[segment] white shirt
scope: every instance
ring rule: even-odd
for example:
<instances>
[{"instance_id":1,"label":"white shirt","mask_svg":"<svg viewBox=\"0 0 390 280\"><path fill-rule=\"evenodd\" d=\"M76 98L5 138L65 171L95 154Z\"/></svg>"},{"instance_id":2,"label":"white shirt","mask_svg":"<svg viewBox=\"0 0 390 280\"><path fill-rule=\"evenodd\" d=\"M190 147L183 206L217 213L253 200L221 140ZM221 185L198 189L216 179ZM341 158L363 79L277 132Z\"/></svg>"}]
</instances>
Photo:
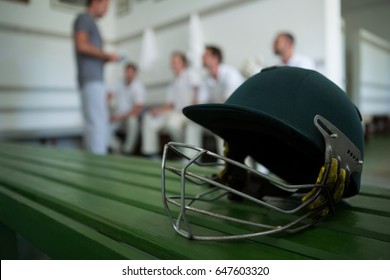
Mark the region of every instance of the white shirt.
<instances>
[{"instance_id":1,"label":"white shirt","mask_svg":"<svg viewBox=\"0 0 390 280\"><path fill-rule=\"evenodd\" d=\"M199 91L199 103L224 103L229 96L244 82L244 78L238 70L231 66L223 64L220 64L218 70L218 75L216 79L209 75L205 78L201 84Z\"/></svg>"},{"instance_id":2,"label":"white shirt","mask_svg":"<svg viewBox=\"0 0 390 280\"><path fill-rule=\"evenodd\" d=\"M314 61L310 58L302 55L298 53L293 53L292 57L291 57L286 64L282 63L283 65L297 67L314 70L316 69Z\"/></svg>"},{"instance_id":3,"label":"white shirt","mask_svg":"<svg viewBox=\"0 0 390 280\"><path fill-rule=\"evenodd\" d=\"M174 79L167 89L166 102L168 103L172 103L174 107L174 110L181 111L183 108L192 104L194 98L195 88L199 86L199 79L194 71L189 69L187 69L180 73L177 77L176 75Z\"/></svg>"},{"instance_id":4,"label":"white shirt","mask_svg":"<svg viewBox=\"0 0 390 280\"><path fill-rule=\"evenodd\" d=\"M144 86L138 79L134 79L130 85L126 85L124 81L118 82L114 88L114 93L116 100L116 105L114 109L115 114L119 114L126 113L132 110L136 104L144 105L146 97L146 91Z\"/></svg>"}]
</instances>

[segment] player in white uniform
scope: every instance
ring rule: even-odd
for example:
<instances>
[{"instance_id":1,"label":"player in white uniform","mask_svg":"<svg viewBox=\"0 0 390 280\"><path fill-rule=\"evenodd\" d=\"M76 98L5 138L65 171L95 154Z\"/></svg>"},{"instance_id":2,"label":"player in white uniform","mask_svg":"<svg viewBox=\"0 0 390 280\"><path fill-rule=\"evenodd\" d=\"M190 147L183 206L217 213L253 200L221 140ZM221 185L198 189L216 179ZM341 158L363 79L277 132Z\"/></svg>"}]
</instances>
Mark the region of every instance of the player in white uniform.
<instances>
[{"instance_id":1,"label":"player in white uniform","mask_svg":"<svg viewBox=\"0 0 390 280\"><path fill-rule=\"evenodd\" d=\"M203 63L208 71L208 75L203 80L200 86L199 91L198 103L224 103L229 96L244 82L244 78L238 70L229 65L223 64L223 58L222 51L216 46L208 45L205 49L203 57ZM202 128L195 123L191 123L187 126L186 133L185 142L200 147L202 146ZM222 154L223 142L219 137L216 136L218 152Z\"/></svg>"},{"instance_id":2,"label":"player in white uniform","mask_svg":"<svg viewBox=\"0 0 390 280\"><path fill-rule=\"evenodd\" d=\"M111 125L111 131L109 143L112 150L118 152L120 151L126 154L133 154L139 133L139 117L144 107L146 96L145 88L141 81L137 79L137 66L133 63L128 63L125 68L125 76L124 80L117 83L110 95L111 102L111 111L112 111L110 119ZM125 140L122 146L117 136L116 138L115 131L122 128L126 133Z\"/></svg>"},{"instance_id":3,"label":"player in white uniform","mask_svg":"<svg viewBox=\"0 0 390 280\"><path fill-rule=\"evenodd\" d=\"M171 66L174 73L175 77L167 90L166 102L165 105L151 109L144 117L142 129L142 153L147 156L152 157L156 156L160 153L159 132L165 129L168 133L173 141L179 142L183 142L183 132L186 125L189 120L183 115L182 110L184 107L194 103L195 98L199 83L199 79L195 73L187 68L187 61L185 56L179 52L174 52L171 57Z\"/></svg>"},{"instance_id":4,"label":"player in white uniform","mask_svg":"<svg viewBox=\"0 0 390 280\"><path fill-rule=\"evenodd\" d=\"M273 47L274 49L274 53L279 56L281 60L280 64L286 66L291 66L303 68L312 70L316 69L314 61L310 58L298 53L294 49L294 44L295 40L292 34L286 32L282 32L277 35L275 39Z\"/></svg>"}]
</instances>

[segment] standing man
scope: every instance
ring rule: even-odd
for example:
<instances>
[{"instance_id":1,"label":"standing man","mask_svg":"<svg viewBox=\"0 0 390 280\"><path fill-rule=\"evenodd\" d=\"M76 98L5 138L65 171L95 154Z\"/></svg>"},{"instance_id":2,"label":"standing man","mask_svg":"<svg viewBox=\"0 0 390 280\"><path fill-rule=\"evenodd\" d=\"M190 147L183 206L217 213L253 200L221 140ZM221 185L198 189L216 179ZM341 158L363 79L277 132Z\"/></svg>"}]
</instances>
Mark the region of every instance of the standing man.
<instances>
[{"instance_id":1,"label":"standing man","mask_svg":"<svg viewBox=\"0 0 390 280\"><path fill-rule=\"evenodd\" d=\"M85 123L84 138L84 144L87 151L97 154L107 154L107 137L109 129L107 104L106 99L106 89L103 81L104 75L104 62L119 61L119 56L115 54L110 54L103 51L103 42L99 31L95 21L103 16L106 12L108 8L109 0L87 0L87 11L77 17L74 24L74 36L78 75L78 82L81 93L82 109Z\"/></svg>"},{"instance_id":2,"label":"standing man","mask_svg":"<svg viewBox=\"0 0 390 280\"><path fill-rule=\"evenodd\" d=\"M124 80L117 83L110 95L111 99L114 99L112 111L113 111L110 117L111 127L110 147L114 152L119 150L126 154L133 154L139 133L139 117L144 107L146 96L146 91L144 86L141 81L137 77L137 66L133 63L128 63L124 70ZM119 128L123 128L126 134L124 143L122 147L120 147L120 142L115 135L115 131Z\"/></svg>"},{"instance_id":3,"label":"standing man","mask_svg":"<svg viewBox=\"0 0 390 280\"><path fill-rule=\"evenodd\" d=\"M295 40L292 34L285 32L281 32L276 36L273 47L275 54L280 57L281 61L281 65L298 67L308 69L315 70L315 64L313 60L294 51L294 44Z\"/></svg>"},{"instance_id":4,"label":"standing man","mask_svg":"<svg viewBox=\"0 0 390 280\"><path fill-rule=\"evenodd\" d=\"M224 103L227 99L244 81L244 79L240 72L235 68L229 65L223 64L223 55L220 48L209 44L205 49L203 56L203 61L204 67L208 70L208 74L202 81L199 91L198 103ZM186 130L185 142L200 147L202 146L202 128L198 125L194 123L189 123ZM222 139L216 136L218 153L222 154L223 147L223 143Z\"/></svg>"},{"instance_id":5,"label":"standing man","mask_svg":"<svg viewBox=\"0 0 390 280\"><path fill-rule=\"evenodd\" d=\"M186 106L193 104L195 100L199 82L195 73L187 68L187 60L184 54L179 52L173 52L171 58L171 67L174 73L174 79L169 86L167 90L166 103L163 105L152 109L144 116L142 132L142 153L147 156L154 158L158 156L160 151L159 134L161 130L166 129L173 141L178 142L183 142L183 130L189 121L182 112L182 109Z\"/></svg>"}]
</instances>

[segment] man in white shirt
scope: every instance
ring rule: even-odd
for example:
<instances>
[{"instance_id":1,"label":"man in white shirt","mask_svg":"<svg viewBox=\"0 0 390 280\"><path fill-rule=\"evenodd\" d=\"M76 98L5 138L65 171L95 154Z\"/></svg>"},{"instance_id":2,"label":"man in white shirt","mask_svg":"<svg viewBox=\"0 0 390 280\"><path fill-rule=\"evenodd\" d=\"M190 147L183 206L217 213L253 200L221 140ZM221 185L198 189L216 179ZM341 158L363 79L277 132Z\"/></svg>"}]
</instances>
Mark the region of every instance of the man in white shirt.
<instances>
[{"instance_id":1,"label":"man in white shirt","mask_svg":"<svg viewBox=\"0 0 390 280\"><path fill-rule=\"evenodd\" d=\"M159 133L165 129L173 141L178 142L183 142L183 131L186 125L189 120L183 115L182 110L184 107L194 103L199 85L199 79L195 73L187 68L187 60L184 54L178 52L174 52L171 57L171 66L175 76L174 79L167 89L166 102L164 105L151 109L144 117L142 129L142 153L149 157L154 157L158 156L160 152Z\"/></svg>"},{"instance_id":2,"label":"man in white shirt","mask_svg":"<svg viewBox=\"0 0 390 280\"><path fill-rule=\"evenodd\" d=\"M204 65L208 71L208 74L201 84L199 91L199 103L224 103L229 96L244 82L244 78L238 70L233 67L229 65L223 64L223 57L222 52L219 48L215 46L210 45L205 47L205 51L203 57L203 61Z\"/></svg>"},{"instance_id":3,"label":"man in white shirt","mask_svg":"<svg viewBox=\"0 0 390 280\"><path fill-rule=\"evenodd\" d=\"M212 45L207 45L203 57L203 64L208 71L208 75L203 80L200 86L199 91L198 103L224 103L229 96L244 82L244 78L238 70L231 66L223 63L223 55L221 49ZM190 123L187 127L186 132L185 142L200 147L202 146L202 128L198 125L194 123ZM223 141L217 136L217 148L219 153L222 153L223 145Z\"/></svg>"},{"instance_id":4,"label":"man in white shirt","mask_svg":"<svg viewBox=\"0 0 390 280\"><path fill-rule=\"evenodd\" d=\"M315 70L315 64L313 60L294 51L294 44L295 40L292 34L285 32L281 32L276 36L273 47L274 53L280 57L281 61L280 63L281 65L298 67L308 69Z\"/></svg>"},{"instance_id":5,"label":"man in white shirt","mask_svg":"<svg viewBox=\"0 0 390 280\"><path fill-rule=\"evenodd\" d=\"M111 110L112 112L110 118L111 125L110 148L114 151L120 151L126 154L133 154L139 133L139 117L144 107L146 96L145 86L137 78L137 66L133 63L128 63L125 68L125 76L124 80L117 83L110 95ZM120 142L114 132L120 128L125 131L125 140L122 147Z\"/></svg>"}]
</instances>

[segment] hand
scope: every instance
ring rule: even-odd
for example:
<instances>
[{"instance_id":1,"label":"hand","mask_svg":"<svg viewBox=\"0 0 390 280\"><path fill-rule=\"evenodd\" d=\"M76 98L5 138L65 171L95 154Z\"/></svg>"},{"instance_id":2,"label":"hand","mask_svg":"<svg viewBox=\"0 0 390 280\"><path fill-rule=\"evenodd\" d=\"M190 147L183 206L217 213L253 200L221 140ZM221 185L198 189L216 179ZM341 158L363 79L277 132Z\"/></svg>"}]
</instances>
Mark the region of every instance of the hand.
<instances>
[{"instance_id":1,"label":"hand","mask_svg":"<svg viewBox=\"0 0 390 280\"><path fill-rule=\"evenodd\" d=\"M332 158L331 163L326 163L321 169L318 176L316 184L320 184L327 188L329 192L330 196L324 196L324 194L320 194L313 202L308 205L308 210L314 210L323 206L328 202L330 198L333 205L340 201L344 192L347 179L347 173L345 169L341 168L339 170L339 163L336 158ZM321 187L316 187L307 194L302 198L302 202L305 202L315 195ZM329 206L327 206L320 212L319 216L323 217L328 215L330 211Z\"/></svg>"},{"instance_id":2,"label":"hand","mask_svg":"<svg viewBox=\"0 0 390 280\"><path fill-rule=\"evenodd\" d=\"M158 116L161 112L161 108L155 108L150 110L150 115L154 117Z\"/></svg>"},{"instance_id":3,"label":"hand","mask_svg":"<svg viewBox=\"0 0 390 280\"><path fill-rule=\"evenodd\" d=\"M116 122L121 120L121 116L117 115L112 115L110 118L110 122Z\"/></svg>"},{"instance_id":4,"label":"hand","mask_svg":"<svg viewBox=\"0 0 390 280\"><path fill-rule=\"evenodd\" d=\"M120 56L117 54L106 54L105 58L104 59L105 62L115 62L120 60Z\"/></svg>"}]
</instances>

